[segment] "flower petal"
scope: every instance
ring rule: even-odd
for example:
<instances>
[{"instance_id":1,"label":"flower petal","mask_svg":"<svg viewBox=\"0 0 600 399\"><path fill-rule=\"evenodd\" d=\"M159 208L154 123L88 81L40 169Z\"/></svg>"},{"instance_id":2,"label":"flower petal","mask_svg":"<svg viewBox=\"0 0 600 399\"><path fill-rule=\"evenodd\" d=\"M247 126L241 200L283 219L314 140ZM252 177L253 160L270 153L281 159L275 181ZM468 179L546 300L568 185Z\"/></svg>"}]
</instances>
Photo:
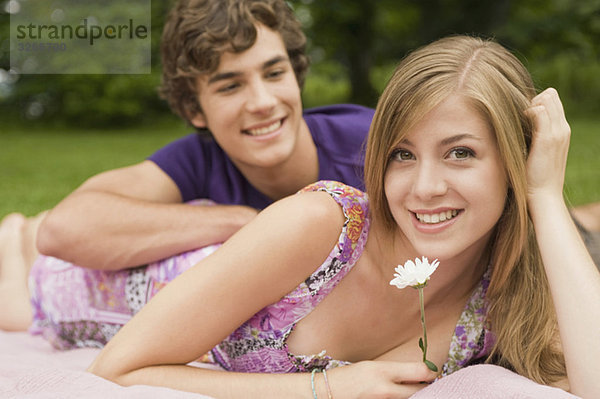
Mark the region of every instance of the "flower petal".
<instances>
[{"instance_id":1,"label":"flower petal","mask_svg":"<svg viewBox=\"0 0 600 399\"><path fill-rule=\"evenodd\" d=\"M394 279L389 283L401 289L407 286L423 286L428 281L430 277L437 268L440 262L436 259L430 264L427 258L424 256L420 259L416 257L414 262L410 259L405 262L404 266L398 265L395 269Z\"/></svg>"}]
</instances>

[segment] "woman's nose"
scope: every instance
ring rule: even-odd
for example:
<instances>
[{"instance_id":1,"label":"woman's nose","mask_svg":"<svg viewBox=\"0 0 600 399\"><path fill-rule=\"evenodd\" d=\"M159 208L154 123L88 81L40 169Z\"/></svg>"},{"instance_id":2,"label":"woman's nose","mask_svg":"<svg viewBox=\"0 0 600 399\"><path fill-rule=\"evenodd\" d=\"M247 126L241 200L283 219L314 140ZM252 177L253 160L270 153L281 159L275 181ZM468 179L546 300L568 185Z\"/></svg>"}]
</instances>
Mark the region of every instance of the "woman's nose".
<instances>
[{"instance_id":1,"label":"woman's nose","mask_svg":"<svg viewBox=\"0 0 600 399\"><path fill-rule=\"evenodd\" d=\"M443 195L447 192L448 188L444 173L443 166L434 161L420 161L417 165L416 172L414 176L413 189L413 193L420 198L424 200Z\"/></svg>"}]
</instances>

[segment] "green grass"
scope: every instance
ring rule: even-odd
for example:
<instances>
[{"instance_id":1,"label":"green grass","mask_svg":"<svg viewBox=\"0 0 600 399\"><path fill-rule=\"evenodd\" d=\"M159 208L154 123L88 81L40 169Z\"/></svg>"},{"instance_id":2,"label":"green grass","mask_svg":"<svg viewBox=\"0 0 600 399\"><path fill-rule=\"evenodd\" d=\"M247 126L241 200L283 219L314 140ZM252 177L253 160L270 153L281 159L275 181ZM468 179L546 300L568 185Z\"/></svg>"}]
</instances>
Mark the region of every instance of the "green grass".
<instances>
[{"instance_id":1,"label":"green grass","mask_svg":"<svg viewBox=\"0 0 600 399\"><path fill-rule=\"evenodd\" d=\"M97 131L71 129L67 131L55 129L47 130L40 128L13 128L0 133L0 217L10 212L18 211L30 216L52 207L89 177L102 171L129 165L139 162L167 143L192 131L181 123L172 123L168 126L164 125L127 130Z\"/></svg>"},{"instance_id":2,"label":"green grass","mask_svg":"<svg viewBox=\"0 0 600 399\"><path fill-rule=\"evenodd\" d=\"M570 123L572 132L570 148L565 181L565 191L567 199L574 205L579 205L590 202L600 201L600 119L584 118L571 118Z\"/></svg>"},{"instance_id":3,"label":"green grass","mask_svg":"<svg viewBox=\"0 0 600 399\"><path fill-rule=\"evenodd\" d=\"M181 123L171 123L132 130L112 131L96 131L71 129L67 131L55 129L50 130L39 128L12 128L0 133L0 217L16 210L30 216L53 206L90 176L102 171L137 163L165 144L187 133L191 130ZM566 180L567 197L573 205L600 200L600 119L577 119L571 121L572 136Z\"/></svg>"}]
</instances>

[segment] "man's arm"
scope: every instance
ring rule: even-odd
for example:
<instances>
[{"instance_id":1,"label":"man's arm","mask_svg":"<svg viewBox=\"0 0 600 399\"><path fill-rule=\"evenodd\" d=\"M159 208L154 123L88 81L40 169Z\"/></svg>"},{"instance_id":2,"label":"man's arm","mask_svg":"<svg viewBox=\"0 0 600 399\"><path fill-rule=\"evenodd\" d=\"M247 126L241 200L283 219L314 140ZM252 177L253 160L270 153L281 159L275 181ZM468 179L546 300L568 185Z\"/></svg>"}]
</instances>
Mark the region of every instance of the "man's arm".
<instances>
[{"instance_id":1,"label":"man's arm","mask_svg":"<svg viewBox=\"0 0 600 399\"><path fill-rule=\"evenodd\" d=\"M149 160L132 166L104 172L89 179L51 210L40 227L37 242L38 250L43 254L56 257L86 267L107 270L117 270L149 263L189 250L224 241L256 215L257 211L249 207L220 205L210 206L192 206L183 204L178 187L157 165Z\"/></svg>"}]
</instances>

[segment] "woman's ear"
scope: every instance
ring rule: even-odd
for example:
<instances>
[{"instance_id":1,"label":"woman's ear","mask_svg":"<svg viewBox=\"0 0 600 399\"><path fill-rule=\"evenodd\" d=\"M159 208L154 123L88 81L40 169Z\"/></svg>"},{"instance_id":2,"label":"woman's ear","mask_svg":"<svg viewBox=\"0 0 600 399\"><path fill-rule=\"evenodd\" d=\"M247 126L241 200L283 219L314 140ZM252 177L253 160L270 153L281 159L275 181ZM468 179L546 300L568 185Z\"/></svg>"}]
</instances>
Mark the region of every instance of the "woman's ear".
<instances>
[{"instance_id":1,"label":"woman's ear","mask_svg":"<svg viewBox=\"0 0 600 399\"><path fill-rule=\"evenodd\" d=\"M206 119L202 113L203 112L199 112L193 116L190 120L191 123L194 127L199 128L207 128L207 126Z\"/></svg>"}]
</instances>

